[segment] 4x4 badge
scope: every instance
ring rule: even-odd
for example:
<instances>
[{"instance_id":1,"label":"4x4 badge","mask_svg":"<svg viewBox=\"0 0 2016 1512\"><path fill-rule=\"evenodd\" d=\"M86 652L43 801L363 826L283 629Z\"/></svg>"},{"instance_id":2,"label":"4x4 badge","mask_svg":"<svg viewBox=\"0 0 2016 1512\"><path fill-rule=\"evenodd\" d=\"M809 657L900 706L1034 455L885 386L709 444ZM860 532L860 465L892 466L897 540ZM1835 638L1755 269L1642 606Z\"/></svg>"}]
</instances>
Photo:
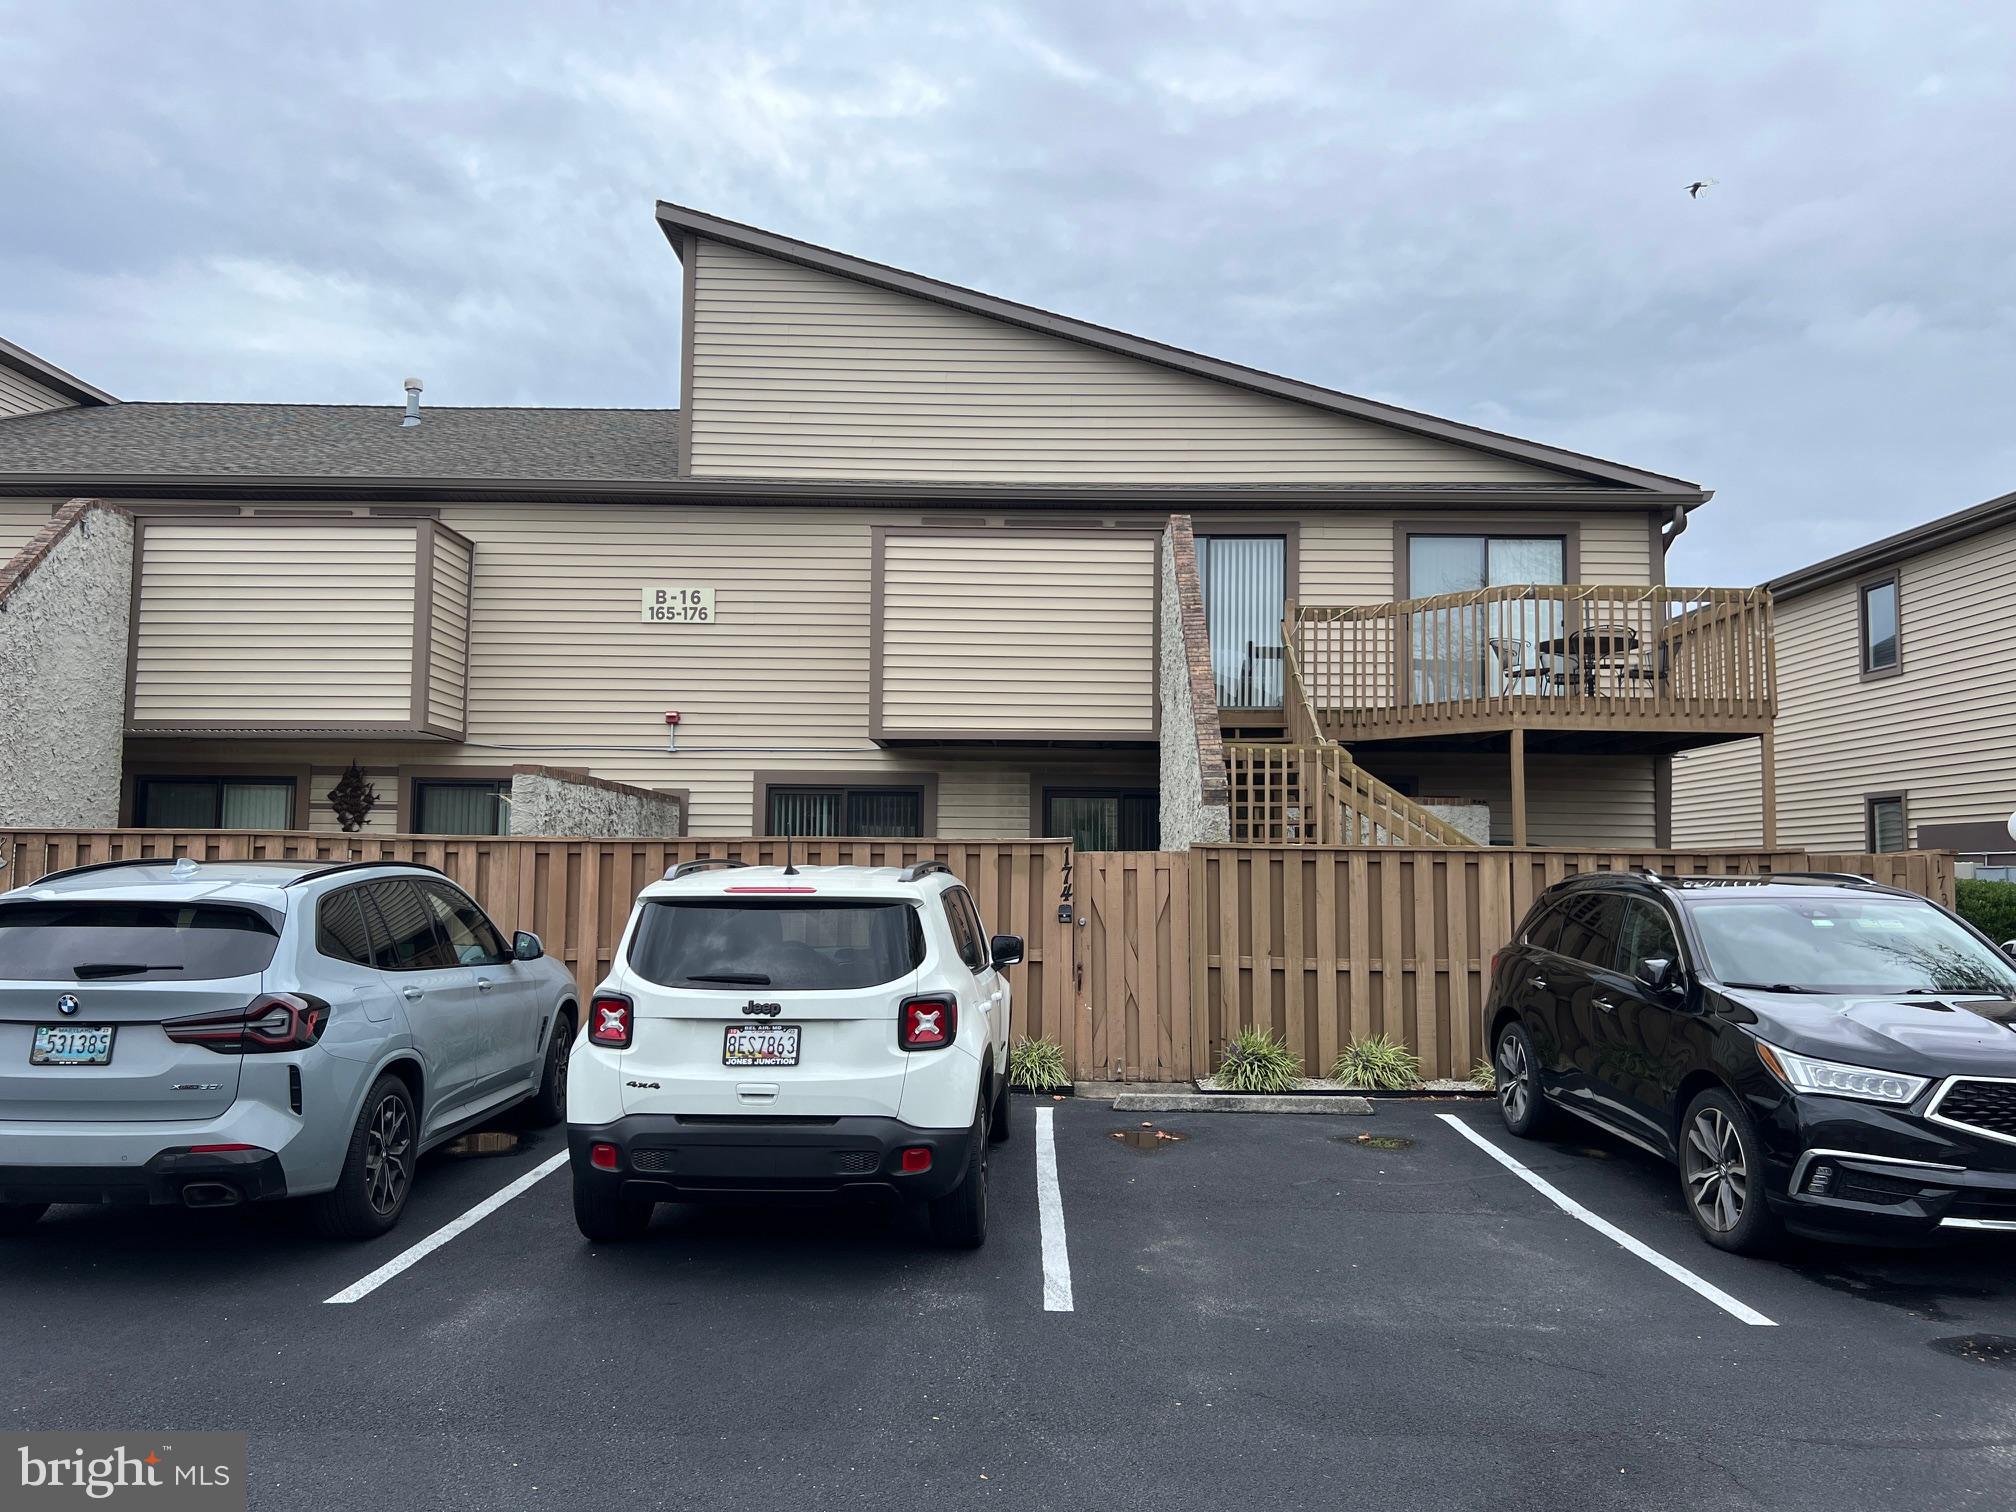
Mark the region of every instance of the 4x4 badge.
<instances>
[{"instance_id":1,"label":"4x4 badge","mask_svg":"<svg viewBox=\"0 0 2016 1512\"><path fill-rule=\"evenodd\" d=\"M56 1002L56 1007L60 1013L69 1016L77 1014L81 1008L81 1001L73 994L66 993L59 996Z\"/></svg>"},{"instance_id":2,"label":"4x4 badge","mask_svg":"<svg viewBox=\"0 0 2016 1512\"><path fill-rule=\"evenodd\" d=\"M752 999L741 1010L745 1015L760 1016L778 1016L781 1012L781 1003L772 1002L768 1003L758 1002Z\"/></svg>"}]
</instances>

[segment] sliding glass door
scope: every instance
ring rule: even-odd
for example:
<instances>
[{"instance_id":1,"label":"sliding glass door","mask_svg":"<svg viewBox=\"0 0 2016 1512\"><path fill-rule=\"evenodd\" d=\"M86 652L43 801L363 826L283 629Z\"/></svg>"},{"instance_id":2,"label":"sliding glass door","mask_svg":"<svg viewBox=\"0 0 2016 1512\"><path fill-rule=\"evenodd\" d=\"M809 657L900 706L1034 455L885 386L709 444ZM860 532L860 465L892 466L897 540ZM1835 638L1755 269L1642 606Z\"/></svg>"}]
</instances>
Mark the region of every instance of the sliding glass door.
<instances>
[{"instance_id":1,"label":"sliding glass door","mask_svg":"<svg viewBox=\"0 0 2016 1512\"><path fill-rule=\"evenodd\" d=\"M1549 691L1554 685L1548 669L1557 665L1564 606L1554 601L1508 599L1416 611L1410 616L1409 645L1413 699L1418 702L1439 702L1491 693ZM1559 537L1416 534L1408 537L1408 596L1415 600L1491 588L1565 582L1565 541Z\"/></svg>"}]
</instances>

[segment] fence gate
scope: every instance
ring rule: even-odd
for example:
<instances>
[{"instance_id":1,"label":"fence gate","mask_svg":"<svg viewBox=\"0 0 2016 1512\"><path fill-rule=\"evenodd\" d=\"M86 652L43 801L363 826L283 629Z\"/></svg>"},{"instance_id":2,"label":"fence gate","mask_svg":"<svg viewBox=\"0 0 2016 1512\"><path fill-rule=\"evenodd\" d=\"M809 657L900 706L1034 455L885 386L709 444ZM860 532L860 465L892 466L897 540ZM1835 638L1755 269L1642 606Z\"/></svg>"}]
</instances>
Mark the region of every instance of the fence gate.
<instances>
[{"instance_id":1,"label":"fence gate","mask_svg":"<svg viewBox=\"0 0 2016 1512\"><path fill-rule=\"evenodd\" d=\"M1082 1080L1179 1081L1192 1076L1190 860L1185 854L1162 852L1081 852L1076 855L1072 879L1075 905L1073 981L1077 997L1076 1075Z\"/></svg>"}]
</instances>

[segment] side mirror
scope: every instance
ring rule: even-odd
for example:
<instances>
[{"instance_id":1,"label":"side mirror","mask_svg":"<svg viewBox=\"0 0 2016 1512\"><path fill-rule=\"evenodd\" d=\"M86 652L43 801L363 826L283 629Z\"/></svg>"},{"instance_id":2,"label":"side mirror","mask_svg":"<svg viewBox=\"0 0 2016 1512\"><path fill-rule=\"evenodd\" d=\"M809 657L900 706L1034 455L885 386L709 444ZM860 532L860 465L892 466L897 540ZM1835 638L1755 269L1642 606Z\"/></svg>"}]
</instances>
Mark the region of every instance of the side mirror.
<instances>
[{"instance_id":1,"label":"side mirror","mask_svg":"<svg viewBox=\"0 0 2016 1512\"><path fill-rule=\"evenodd\" d=\"M545 954L541 940L534 932L520 930L514 933L512 945L513 959L521 961L531 961L541 959Z\"/></svg>"},{"instance_id":2,"label":"side mirror","mask_svg":"<svg viewBox=\"0 0 2016 1512\"><path fill-rule=\"evenodd\" d=\"M2000 948L2004 954L2016 960L2016 939L2002 941Z\"/></svg>"},{"instance_id":3,"label":"side mirror","mask_svg":"<svg viewBox=\"0 0 2016 1512\"><path fill-rule=\"evenodd\" d=\"M1659 958L1647 958L1639 962L1636 969L1637 978L1655 993L1668 994L1678 990L1682 985L1679 972L1674 962Z\"/></svg>"},{"instance_id":4,"label":"side mirror","mask_svg":"<svg viewBox=\"0 0 2016 1512\"><path fill-rule=\"evenodd\" d=\"M1003 968L1021 963L1026 955L1023 937L1011 935L995 935L991 941L991 957L994 968Z\"/></svg>"}]
</instances>

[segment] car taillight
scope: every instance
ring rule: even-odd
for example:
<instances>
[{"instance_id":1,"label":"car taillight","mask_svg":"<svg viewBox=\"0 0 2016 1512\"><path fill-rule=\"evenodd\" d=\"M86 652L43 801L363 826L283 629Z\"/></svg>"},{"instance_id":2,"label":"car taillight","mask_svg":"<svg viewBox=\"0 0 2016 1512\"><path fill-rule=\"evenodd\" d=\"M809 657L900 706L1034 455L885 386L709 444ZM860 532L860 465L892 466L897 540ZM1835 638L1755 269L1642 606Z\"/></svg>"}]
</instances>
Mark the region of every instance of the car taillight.
<instances>
[{"instance_id":1,"label":"car taillight","mask_svg":"<svg viewBox=\"0 0 2016 1512\"><path fill-rule=\"evenodd\" d=\"M609 1048L628 1048L632 1042L633 1026L633 1003L628 997L615 994L605 994L594 997L590 1007L588 1037L593 1044Z\"/></svg>"},{"instance_id":2,"label":"car taillight","mask_svg":"<svg viewBox=\"0 0 2016 1512\"><path fill-rule=\"evenodd\" d=\"M952 1044L956 1036L958 1008L956 998L949 994L934 994L904 999L899 1010L899 1046L906 1051L939 1049Z\"/></svg>"},{"instance_id":3,"label":"car taillight","mask_svg":"<svg viewBox=\"0 0 2016 1512\"><path fill-rule=\"evenodd\" d=\"M260 997L243 1009L190 1016L166 1021L161 1027L167 1038L176 1043L199 1045L219 1053L236 1054L274 1053L308 1048L318 1042L327 1025L330 1009L328 1002L305 994L277 993Z\"/></svg>"}]
</instances>

